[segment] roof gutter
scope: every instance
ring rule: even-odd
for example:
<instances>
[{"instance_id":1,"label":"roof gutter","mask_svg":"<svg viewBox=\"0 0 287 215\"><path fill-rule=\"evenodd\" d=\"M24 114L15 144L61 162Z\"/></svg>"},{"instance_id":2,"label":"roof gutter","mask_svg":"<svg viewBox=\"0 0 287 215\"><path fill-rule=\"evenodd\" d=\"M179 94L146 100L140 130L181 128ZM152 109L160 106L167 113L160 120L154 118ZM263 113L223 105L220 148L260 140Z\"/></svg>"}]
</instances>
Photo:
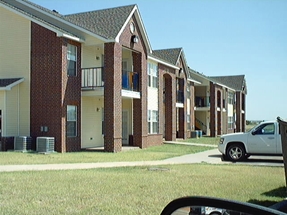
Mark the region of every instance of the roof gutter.
<instances>
[{"instance_id":1,"label":"roof gutter","mask_svg":"<svg viewBox=\"0 0 287 215\"><path fill-rule=\"evenodd\" d=\"M19 79L19 80L12 83L11 84L4 87L0 87L0 91L5 91L10 90L15 86L19 84L24 81L24 78L23 78Z\"/></svg>"},{"instance_id":2,"label":"roof gutter","mask_svg":"<svg viewBox=\"0 0 287 215\"><path fill-rule=\"evenodd\" d=\"M187 80L191 82L197 83L198 84L202 84L202 83L193 79L188 78Z\"/></svg>"},{"instance_id":3,"label":"roof gutter","mask_svg":"<svg viewBox=\"0 0 287 215\"><path fill-rule=\"evenodd\" d=\"M180 69L180 68L174 65L163 61L153 57L149 56L148 55L148 59L153 60L157 62L170 67L176 69Z\"/></svg>"},{"instance_id":4,"label":"roof gutter","mask_svg":"<svg viewBox=\"0 0 287 215\"><path fill-rule=\"evenodd\" d=\"M17 2L22 4L30 8L43 14L52 18L56 21L58 21L73 28L90 35L97 38L97 39L102 40L106 42L111 42L108 39L100 36L87 30L76 25L70 22L58 17L51 14L43 10L41 10L38 8L23 1L17 0L16 0ZM29 16L26 16L22 13L26 18L29 18ZM34 22L36 20L32 18ZM54 25L52 22L51 25ZM42 24L44 23L42 22L41 22ZM30 19L31 21L31 16ZM15 11L14 9L13 11ZM68 36L70 36L69 34ZM81 41L83 41L82 39Z\"/></svg>"},{"instance_id":5,"label":"roof gutter","mask_svg":"<svg viewBox=\"0 0 287 215\"><path fill-rule=\"evenodd\" d=\"M236 90L229 87L225 85L215 82L211 81L212 82L217 85L221 86L230 90L236 92Z\"/></svg>"},{"instance_id":6,"label":"roof gutter","mask_svg":"<svg viewBox=\"0 0 287 215\"><path fill-rule=\"evenodd\" d=\"M73 41L82 42L86 42L84 40L77 37L66 34L61 32L57 32L57 37L62 37L73 40Z\"/></svg>"}]
</instances>

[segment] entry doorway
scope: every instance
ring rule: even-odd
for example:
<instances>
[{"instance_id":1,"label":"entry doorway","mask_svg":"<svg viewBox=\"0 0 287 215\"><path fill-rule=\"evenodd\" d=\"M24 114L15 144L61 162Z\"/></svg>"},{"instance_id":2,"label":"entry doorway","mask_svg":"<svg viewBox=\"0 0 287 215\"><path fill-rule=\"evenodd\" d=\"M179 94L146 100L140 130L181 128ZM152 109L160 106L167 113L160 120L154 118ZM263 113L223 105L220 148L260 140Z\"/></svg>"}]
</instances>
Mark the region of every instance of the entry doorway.
<instances>
[{"instance_id":1,"label":"entry doorway","mask_svg":"<svg viewBox=\"0 0 287 215\"><path fill-rule=\"evenodd\" d=\"M128 131L129 123L128 125L129 119L128 114L128 110L123 110L122 113L122 145L128 145Z\"/></svg>"}]
</instances>

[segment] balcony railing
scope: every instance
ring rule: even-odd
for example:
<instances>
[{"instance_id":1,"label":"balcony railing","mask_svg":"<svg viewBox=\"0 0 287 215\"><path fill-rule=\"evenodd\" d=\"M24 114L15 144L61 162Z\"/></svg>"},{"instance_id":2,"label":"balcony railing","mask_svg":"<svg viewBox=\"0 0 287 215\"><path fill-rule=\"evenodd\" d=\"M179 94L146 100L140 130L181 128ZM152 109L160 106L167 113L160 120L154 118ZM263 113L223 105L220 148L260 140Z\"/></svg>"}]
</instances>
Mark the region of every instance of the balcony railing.
<instances>
[{"instance_id":1,"label":"balcony railing","mask_svg":"<svg viewBox=\"0 0 287 215\"><path fill-rule=\"evenodd\" d=\"M82 71L82 89L85 90L93 90L97 87L103 87L104 85L104 68L102 67L95 67L93 68L83 68ZM134 91L138 92L139 90L139 77L138 73L127 71L122 71L122 89L128 90L130 91Z\"/></svg>"},{"instance_id":2,"label":"balcony railing","mask_svg":"<svg viewBox=\"0 0 287 215\"><path fill-rule=\"evenodd\" d=\"M195 99L195 107L210 107L210 101L209 97L201 96L196 96Z\"/></svg>"},{"instance_id":3,"label":"balcony railing","mask_svg":"<svg viewBox=\"0 0 287 215\"><path fill-rule=\"evenodd\" d=\"M184 95L183 91L178 90L177 93L177 98L176 102L179 103L184 103Z\"/></svg>"},{"instance_id":4,"label":"balcony railing","mask_svg":"<svg viewBox=\"0 0 287 215\"><path fill-rule=\"evenodd\" d=\"M128 71L123 70L122 73L122 89L139 92L139 77L138 73L134 72Z\"/></svg>"},{"instance_id":5,"label":"balcony railing","mask_svg":"<svg viewBox=\"0 0 287 215\"><path fill-rule=\"evenodd\" d=\"M83 68L82 71L82 89L94 89L97 87L104 87L103 70L104 72L103 67L96 67L92 68Z\"/></svg>"}]
</instances>

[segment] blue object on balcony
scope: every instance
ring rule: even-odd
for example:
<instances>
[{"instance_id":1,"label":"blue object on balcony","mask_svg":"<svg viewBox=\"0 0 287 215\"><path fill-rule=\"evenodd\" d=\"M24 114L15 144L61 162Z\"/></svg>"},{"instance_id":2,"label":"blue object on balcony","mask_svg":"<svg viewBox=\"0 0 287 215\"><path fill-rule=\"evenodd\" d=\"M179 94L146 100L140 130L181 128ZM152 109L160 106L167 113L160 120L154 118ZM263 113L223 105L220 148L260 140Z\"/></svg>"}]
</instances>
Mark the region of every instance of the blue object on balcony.
<instances>
[{"instance_id":1,"label":"blue object on balcony","mask_svg":"<svg viewBox=\"0 0 287 215\"><path fill-rule=\"evenodd\" d=\"M139 91L139 83L138 85L139 81L139 77L138 73L134 73L133 76L133 90L135 91Z\"/></svg>"},{"instance_id":2,"label":"blue object on balcony","mask_svg":"<svg viewBox=\"0 0 287 215\"><path fill-rule=\"evenodd\" d=\"M128 75L126 71L123 71L122 80L122 88L124 89L128 89Z\"/></svg>"}]
</instances>

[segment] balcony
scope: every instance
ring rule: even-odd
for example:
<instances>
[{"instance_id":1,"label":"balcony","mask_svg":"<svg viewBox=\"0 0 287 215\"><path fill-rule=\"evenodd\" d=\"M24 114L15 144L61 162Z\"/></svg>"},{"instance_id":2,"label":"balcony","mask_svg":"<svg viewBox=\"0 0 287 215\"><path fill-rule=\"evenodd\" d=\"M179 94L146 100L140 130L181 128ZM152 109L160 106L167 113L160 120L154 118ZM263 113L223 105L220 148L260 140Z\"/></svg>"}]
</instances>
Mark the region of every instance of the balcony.
<instances>
[{"instance_id":1,"label":"balcony","mask_svg":"<svg viewBox=\"0 0 287 215\"><path fill-rule=\"evenodd\" d=\"M94 90L100 87L104 87L104 68L102 67L95 67L93 68L83 68L82 71L82 90ZM139 77L138 73L134 72L126 71L122 70L122 89L128 91L139 92Z\"/></svg>"},{"instance_id":2,"label":"balcony","mask_svg":"<svg viewBox=\"0 0 287 215\"><path fill-rule=\"evenodd\" d=\"M139 77L138 73L134 72L128 71L123 70L122 73L122 89L125 90L137 92L139 92Z\"/></svg>"},{"instance_id":3,"label":"balcony","mask_svg":"<svg viewBox=\"0 0 287 215\"><path fill-rule=\"evenodd\" d=\"M179 103L184 103L184 95L183 91L178 90L177 93L177 98L176 102Z\"/></svg>"},{"instance_id":4,"label":"balcony","mask_svg":"<svg viewBox=\"0 0 287 215\"><path fill-rule=\"evenodd\" d=\"M210 107L210 101L209 97L203 96L196 96L195 99L195 107L199 108Z\"/></svg>"},{"instance_id":5,"label":"balcony","mask_svg":"<svg viewBox=\"0 0 287 215\"><path fill-rule=\"evenodd\" d=\"M82 71L82 90L93 90L98 87L102 87L104 86L103 71L104 71L103 67L95 67L93 68L83 68Z\"/></svg>"}]
</instances>

